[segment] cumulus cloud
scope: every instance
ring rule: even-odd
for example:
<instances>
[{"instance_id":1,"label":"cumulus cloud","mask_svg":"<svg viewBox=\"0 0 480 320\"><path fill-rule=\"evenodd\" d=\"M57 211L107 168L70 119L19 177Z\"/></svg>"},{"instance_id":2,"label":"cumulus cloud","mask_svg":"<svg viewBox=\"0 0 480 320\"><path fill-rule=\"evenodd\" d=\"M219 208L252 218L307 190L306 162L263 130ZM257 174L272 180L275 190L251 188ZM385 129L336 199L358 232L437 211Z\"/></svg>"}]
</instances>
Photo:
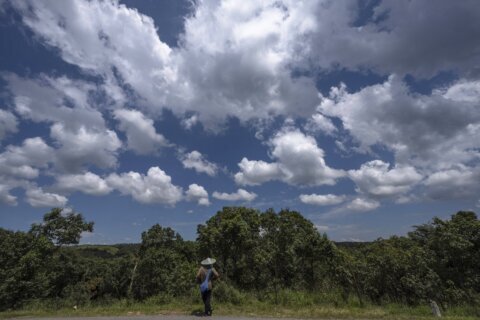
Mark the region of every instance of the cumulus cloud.
<instances>
[{"instance_id":1,"label":"cumulus cloud","mask_svg":"<svg viewBox=\"0 0 480 320\"><path fill-rule=\"evenodd\" d=\"M49 193L42 190L44 189L37 187L32 187L27 189L26 194L26 200L31 206L36 207L61 207L65 206L68 201L67 197L53 193Z\"/></svg>"},{"instance_id":2,"label":"cumulus cloud","mask_svg":"<svg viewBox=\"0 0 480 320\"><path fill-rule=\"evenodd\" d=\"M197 184L190 184L188 190L186 191L186 195L187 201L197 201L198 204L206 206L210 205L209 199L208 196L208 192L201 186Z\"/></svg>"},{"instance_id":3,"label":"cumulus cloud","mask_svg":"<svg viewBox=\"0 0 480 320\"><path fill-rule=\"evenodd\" d=\"M14 187L10 186L12 185L0 183L0 203L1 203L13 206L17 205L17 197L10 194L10 190Z\"/></svg>"},{"instance_id":4,"label":"cumulus cloud","mask_svg":"<svg viewBox=\"0 0 480 320\"><path fill-rule=\"evenodd\" d=\"M204 156L199 152L195 150L194 151L180 155L180 159L182 163L185 168L193 169L199 173L205 173L210 176L215 176L218 170L218 166L217 165L206 160Z\"/></svg>"},{"instance_id":5,"label":"cumulus cloud","mask_svg":"<svg viewBox=\"0 0 480 320\"><path fill-rule=\"evenodd\" d=\"M39 137L25 139L21 146L17 146L9 145L4 152L0 154L0 176L8 176L23 179L33 179L38 177L39 173L39 168L46 168L50 163L54 161L54 150L45 143L43 139Z\"/></svg>"},{"instance_id":6,"label":"cumulus cloud","mask_svg":"<svg viewBox=\"0 0 480 320\"><path fill-rule=\"evenodd\" d=\"M184 32L178 48L170 48L158 37L153 19L116 1L75 1L59 4L53 1L41 2L24 0L12 2L12 6L20 13L23 21L44 43L57 49L64 60L102 78L110 95L119 97L118 82L124 83L136 93L138 103L156 115L162 106L180 115L195 113L185 124L188 128L198 120L209 126L233 116L243 120L255 118L269 118L274 115L310 116L318 102L318 98L314 77L302 70L334 70L341 68L356 70L372 69L383 74L394 73L430 77L441 71L454 71L465 74L478 67L480 45L475 40L480 32L480 4L474 0L466 0L459 4L446 0L436 1L436 10L431 10L431 4L420 1L401 3L394 1L380 1L373 6L373 14L358 22L359 6L357 2L320 0L302 2L290 0L245 1L226 0L222 1L206 0L195 3L192 14L185 18ZM324 130L333 130L331 124L323 118L316 116Z\"/></svg>"},{"instance_id":7,"label":"cumulus cloud","mask_svg":"<svg viewBox=\"0 0 480 320\"><path fill-rule=\"evenodd\" d=\"M114 1L76 1L60 4L50 1L40 4L34 1L19 1L11 4L22 14L23 22L47 44L59 49L59 53L66 62L76 65L90 73L100 75L111 83L118 82L113 70L132 87L141 96L162 106L162 94L157 94L165 89L165 82L175 75L169 62L171 49L159 39L153 19Z\"/></svg>"},{"instance_id":8,"label":"cumulus cloud","mask_svg":"<svg viewBox=\"0 0 480 320\"><path fill-rule=\"evenodd\" d=\"M357 187L357 191L372 197L387 197L398 196L409 191L412 188L422 179L422 175L415 170L415 168L408 166L400 166L389 169L390 165L387 163L380 160L374 160L361 165L360 169L348 171L348 175L355 183Z\"/></svg>"},{"instance_id":9,"label":"cumulus cloud","mask_svg":"<svg viewBox=\"0 0 480 320\"><path fill-rule=\"evenodd\" d=\"M172 184L171 177L158 167L151 167L148 171L146 175L131 171L127 173L118 174L114 173L109 175L106 179L108 186L117 190L124 195L129 195L139 202L148 204L157 203L170 205L174 205L182 199L182 188Z\"/></svg>"},{"instance_id":10,"label":"cumulus cloud","mask_svg":"<svg viewBox=\"0 0 480 320\"><path fill-rule=\"evenodd\" d=\"M347 204L345 208L349 210L363 212L374 210L380 206L380 202L370 199L360 198L356 198L348 204Z\"/></svg>"},{"instance_id":11,"label":"cumulus cloud","mask_svg":"<svg viewBox=\"0 0 480 320\"><path fill-rule=\"evenodd\" d=\"M15 114L20 118L50 124L54 149L50 148L46 162L25 160L19 150L9 147L0 156L0 175L32 180L53 162L63 172L80 174L92 165L102 168L115 168L121 143L114 131L108 129L102 114L108 109L119 122L119 128L127 135L127 147L140 154L148 154L169 143L154 129L153 120L167 107L183 120L183 126L189 129L199 122L212 129L231 117L246 120L265 121L278 115L307 118L306 130L312 135L318 131L335 136L339 133L338 123L352 136L360 151L369 152L375 146L382 146L393 152L396 165L391 168L384 162L370 162L348 172L362 196L378 198L407 193L424 175L428 177L424 185L428 195L434 198L448 194L445 186L438 182L446 176L462 177L464 190L476 176L480 145L479 81L480 43L475 41L480 33L480 2L467 0L457 3L447 0L436 1L435 10L425 1L402 2L383 0L373 4L373 15L359 21L358 2L319 0L306 1L280 0L259 1L209 0L195 2L192 14L185 18L185 27L178 47L170 48L159 38L153 19L116 1L71 1L67 2L18 0L8 4L19 13L23 22L42 43L55 49L62 59L96 80L92 82L42 75L29 79L10 74L2 74L12 97ZM347 173L328 167L325 156L313 137L290 128L282 130L268 141L271 161L242 159L234 179L238 185L256 185L275 180L298 186L332 185ZM368 70L390 76L387 81L350 93L344 85L332 89L329 96L319 96L316 87L317 77L339 69ZM404 74L428 78L441 71L453 71L460 80L427 94L413 93L401 79ZM185 167L214 176L218 169L196 150L180 158ZM0 140L17 129L17 121L12 112L0 110ZM112 111L120 105L137 105L143 112L123 109ZM151 197L124 191L147 202L156 198L155 192ZM148 176L137 174L145 190ZM125 173L116 177L134 180ZM337 145L345 147L341 136ZM458 196L466 195L466 191L458 191Z\"/></svg>"},{"instance_id":12,"label":"cumulus cloud","mask_svg":"<svg viewBox=\"0 0 480 320\"><path fill-rule=\"evenodd\" d=\"M4 110L0 110L0 141L2 141L8 133L13 133L17 132L17 128L18 122L16 117L11 112Z\"/></svg>"},{"instance_id":13,"label":"cumulus cloud","mask_svg":"<svg viewBox=\"0 0 480 320\"><path fill-rule=\"evenodd\" d=\"M105 127L105 123L101 112L90 106L90 98L97 90L95 85L83 81L70 79L64 76L57 78L42 74L34 78L23 78L11 73L7 73L2 76L7 83L7 87L12 94L15 110L21 117L27 119L37 122L60 123L64 124L73 130L77 130L82 126L88 126L91 128L101 129Z\"/></svg>"},{"instance_id":14,"label":"cumulus cloud","mask_svg":"<svg viewBox=\"0 0 480 320\"><path fill-rule=\"evenodd\" d=\"M114 167L116 163L116 156L121 143L115 132L107 129L102 113L94 108L90 104L93 94L98 93L95 86L89 83L64 77L54 78L44 75L30 79L22 78L12 74L6 74L4 77L12 94L16 111L23 118L38 122L46 122L51 124L50 136L55 140L58 149L54 152L59 168L66 171L80 171L85 164L92 164L101 168Z\"/></svg>"},{"instance_id":15,"label":"cumulus cloud","mask_svg":"<svg viewBox=\"0 0 480 320\"><path fill-rule=\"evenodd\" d=\"M106 129L102 130L97 130L82 126L77 130L73 130L60 123L56 123L51 128L51 135L55 140L59 146L56 154L59 167L68 172L74 172L82 170L85 166L91 164L101 168L111 168L116 166L118 152L122 144L117 135L114 131Z\"/></svg>"},{"instance_id":16,"label":"cumulus cloud","mask_svg":"<svg viewBox=\"0 0 480 320\"><path fill-rule=\"evenodd\" d=\"M303 194L299 197L301 201L302 202L308 204L321 206L334 205L339 204L345 201L346 197L343 195L338 195L330 194L322 195L314 194L306 195L308 194Z\"/></svg>"},{"instance_id":17,"label":"cumulus cloud","mask_svg":"<svg viewBox=\"0 0 480 320\"><path fill-rule=\"evenodd\" d=\"M236 173L234 177L237 184L244 185L258 185L272 180L281 179L283 176L283 174L278 163L269 163L264 161L250 160L243 158L239 164L240 172Z\"/></svg>"},{"instance_id":18,"label":"cumulus cloud","mask_svg":"<svg viewBox=\"0 0 480 320\"><path fill-rule=\"evenodd\" d=\"M393 151L397 164L410 164L417 167L448 168L453 164L466 162L479 157L478 149L480 145L480 114L475 97L480 98L477 94L480 87L480 82L474 81L457 83L443 90L436 90L430 95L424 95L411 93L403 82L396 76L391 76L385 83L367 87L355 93L348 93L344 86L333 88L329 97L324 97L319 108L323 113L340 119L344 127L360 145L361 150L368 151L374 145L383 145ZM465 95L459 95L458 91L469 92Z\"/></svg>"},{"instance_id":19,"label":"cumulus cloud","mask_svg":"<svg viewBox=\"0 0 480 320\"><path fill-rule=\"evenodd\" d=\"M306 125L306 130L314 133L319 131L324 133L328 135L331 135L337 131L337 127L333 124L332 120L326 117L320 113L319 113L312 115L312 116L308 121Z\"/></svg>"},{"instance_id":20,"label":"cumulus cloud","mask_svg":"<svg viewBox=\"0 0 480 320\"><path fill-rule=\"evenodd\" d=\"M480 168L461 165L458 165L453 168L436 172L432 174L425 180L424 184L426 187L427 196L433 199L476 199L480 193L480 186L478 182L480 181Z\"/></svg>"},{"instance_id":21,"label":"cumulus cloud","mask_svg":"<svg viewBox=\"0 0 480 320\"><path fill-rule=\"evenodd\" d=\"M186 129L189 130L193 128L198 122L199 120L197 115L193 115L191 116L186 118L181 121L182 126Z\"/></svg>"},{"instance_id":22,"label":"cumulus cloud","mask_svg":"<svg viewBox=\"0 0 480 320\"><path fill-rule=\"evenodd\" d=\"M312 15L304 16L311 8L310 4L294 5L290 2L280 6L274 1L239 4L233 1L220 2L202 1L195 5L195 14L186 19L181 48L173 50L158 38L153 19L114 1L72 2L60 5L50 2L39 4L34 1L19 1L12 4L22 16L23 22L46 43L58 49L63 59L103 78L106 83L117 83L120 79L131 87L140 98L137 102L148 108L154 105L153 113L158 113L158 107L170 107L177 115L195 111L200 121L212 126L232 115L246 121L255 117L268 117L272 114L293 113L297 115L311 114L318 102L314 79L300 76L292 77L289 65L296 59L299 32L303 34L315 26ZM88 17L89 24L80 17Z\"/></svg>"},{"instance_id":23,"label":"cumulus cloud","mask_svg":"<svg viewBox=\"0 0 480 320\"><path fill-rule=\"evenodd\" d=\"M218 191L213 192L212 196L217 199L227 201L242 201L249 202L254 200L257 196L258 195L252 192L249 192L243 189L238 189L236 192L232 193L224 193L216 192Z\"/></svg>"},{"instance_id":24,"label":"cumulus cloud","mask_svg":"<svg viewBox=\"0 0 480 320\"><path fill-rule=\"evenodd\" d=\"M279 180L292 185L306 186L325 185L333 185L337 181L335 180L345 175L343 171L330 168L325 163L323 150L319 148L314 138L306 135L298 130L290 128L284 128L273 137L269 142L271 149L271 156L276 162L269 163L262 161L250 160L243 158L239 165L241 171L235 174L235 180L238 184L245 185L257 185L272 180Z\"/></svg>"},{"instance_id":25,"label":"cumulus cloud","mask_svg":"<svg viewBox=\"0 0 480 320\"><path fill-rule=\"evenodd\" d=\"M120 109L113 111L115 119L120 122L119 129L125 132L127 137L127 147L138 154L146 155L157 152L162 147L170 146L167 140L163 135L157 133L155 129L153 120L148 118L139 111L135 110Z\"/></svg>"},{"instance_id":26,"label":"cumulus cloud","mask_svg":"<svg viewBox=\"0 0 480 320\"><path fill-rule=\"evenodd\" d=\"M111 192L111 188L106 182L106 181L99 176L91 172L86 172L81 174L70 174L60 175L56 177L56 181L55 188L64 192L72 192L79 191L91 195L105 195Z\"/></svg>"}]
</instances>

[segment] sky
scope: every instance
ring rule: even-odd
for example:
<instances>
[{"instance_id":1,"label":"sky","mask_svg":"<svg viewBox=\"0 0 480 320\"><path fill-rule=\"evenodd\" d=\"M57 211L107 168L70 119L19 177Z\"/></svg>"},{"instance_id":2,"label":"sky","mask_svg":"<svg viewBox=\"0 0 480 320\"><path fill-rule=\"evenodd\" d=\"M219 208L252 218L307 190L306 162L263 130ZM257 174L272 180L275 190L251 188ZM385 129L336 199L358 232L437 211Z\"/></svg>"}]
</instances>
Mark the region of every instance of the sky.
<instances>
[{"instance_id":1,"label":"sky","mask_svg":"<svg viewBox=\"0 0 480 320\"><path fill-rule=\"evenodd\" d=\"M460 210L480 211L480 6L479 0L396 1L314 0L239 1L235 0L50 1L2 0L0 4L0 227L13 230L27 230L54 206L82 213L87 220L95 222L94 233L83 234L82 243L110 244L140 242L141 233L157 223L174 229L186 239L195 240L197 227L225 206L248 206L259 210L288 208L300 212L334 241L366 241L407 233L413 226L429 222L434 216L445 218Z\"/></svg>"}]
</instances>

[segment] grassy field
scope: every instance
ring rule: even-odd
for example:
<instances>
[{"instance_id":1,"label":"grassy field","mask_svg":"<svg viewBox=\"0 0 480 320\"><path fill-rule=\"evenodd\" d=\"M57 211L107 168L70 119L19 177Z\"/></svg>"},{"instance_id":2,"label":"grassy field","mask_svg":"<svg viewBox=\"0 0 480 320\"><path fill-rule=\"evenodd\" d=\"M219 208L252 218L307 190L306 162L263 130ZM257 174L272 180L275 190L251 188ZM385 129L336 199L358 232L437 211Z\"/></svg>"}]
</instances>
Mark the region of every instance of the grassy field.
<instances>
[{"instance_id":1,"label":"grassy field","mask_svg":"<svg viewBox=\"0 0 480 320\"><path fill-rule=\"evenodd\" d=\"M252 299L247 303L236 304L214 301L213 306L215 315L278 317L283 318L360 319L433 319L429 306L408 307L404 305L390 304L382 306L369 305L359 306L355 301L342 305L336 305L329 303L319 303L315 304L305 303L301 300L279 305ZM90 303L75 309L71 306L66 306L65 301L59 302L33 302L20 310L13 310L0 313L0 318L33 316L37 317L56 316L60 317L79 316L110 316L175 314L196 315L201 314L203 305L198 301L191 298L173 299L159 296L143 302L134 302L126 300L118 300L107 303ZM444 319L478 319L478 307L455 307L443 312Z\"/></svg>"}]
</instances>

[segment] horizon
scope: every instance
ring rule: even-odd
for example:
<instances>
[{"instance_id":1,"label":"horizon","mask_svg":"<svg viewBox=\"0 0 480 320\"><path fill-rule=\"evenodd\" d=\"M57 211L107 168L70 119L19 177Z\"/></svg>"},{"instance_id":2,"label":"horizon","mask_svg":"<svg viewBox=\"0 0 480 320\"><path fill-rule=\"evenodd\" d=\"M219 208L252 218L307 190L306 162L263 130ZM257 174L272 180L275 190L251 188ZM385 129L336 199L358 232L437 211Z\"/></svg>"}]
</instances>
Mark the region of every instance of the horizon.
<instances>
[{"instance_id":1,"label":"horizon","mask_svg":"<svg viewBox=\"0 0 480 320\"><path fill-rule=\"evenodd\" d=\"M457 211L477 211L480 206L480 31L480 1L465 0L460 2L436 1L435 8L423 1L398 2L386 0L362 1L235 1L231 0L177 1L19 1L0 1L0 228L25 231L54 206L76 211L95 224L95 231L82 239L81 244L113 244L140 240L141 233L157 223L175 230L186 240L196 239L196 228L225 206L247 206L258 210L294 208L335 242L366 242L395 235L403 236L416 225L427 223L435 216L445 220Z\"/></svg>"}]
</instances>

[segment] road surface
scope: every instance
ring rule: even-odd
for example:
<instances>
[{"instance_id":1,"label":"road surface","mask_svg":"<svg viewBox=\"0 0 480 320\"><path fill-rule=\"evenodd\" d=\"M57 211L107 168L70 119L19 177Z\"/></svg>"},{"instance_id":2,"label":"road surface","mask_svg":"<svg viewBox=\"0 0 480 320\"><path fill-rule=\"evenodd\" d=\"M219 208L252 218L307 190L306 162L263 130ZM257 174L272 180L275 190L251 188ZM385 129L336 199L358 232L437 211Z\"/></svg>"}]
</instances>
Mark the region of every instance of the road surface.
<instances>
[{"instance_id":1,"label":"road surface","mask_svg":"<svg viewBox=\"0 0 480 320\"><path fill-rule=\"evenodd\" d=\"M167 315L145 316L140 316L132 315L130 316L116 316L94 317L51 317L47 318L43 317L39 318L31 317L26 318L22 317L16 318L10 318L12 319L31 320L35 319L44 320L57 320L61 319L76 320L197 320L201 319L208 320L251 320L255 319L264 320L295 320L292 318L274 318L246 317L219 316L205 317L182 315Z\"/></svg>"}]
</instances>

